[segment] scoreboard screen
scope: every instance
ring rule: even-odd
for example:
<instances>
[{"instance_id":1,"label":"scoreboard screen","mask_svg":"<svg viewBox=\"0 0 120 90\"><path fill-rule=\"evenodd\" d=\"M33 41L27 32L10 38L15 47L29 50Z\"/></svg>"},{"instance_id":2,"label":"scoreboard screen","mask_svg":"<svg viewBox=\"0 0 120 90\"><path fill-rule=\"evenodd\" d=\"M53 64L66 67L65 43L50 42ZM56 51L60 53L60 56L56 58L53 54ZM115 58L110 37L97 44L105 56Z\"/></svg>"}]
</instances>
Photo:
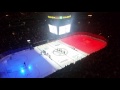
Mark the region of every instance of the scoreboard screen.
<instances>
[{"instance_id":1,"label":"scoreboard screen","mask_svg":"<svg viewBox=\"0 0 120 90\"><path fill-rule=\"evenodd\" d=\"M71 16L70 14L66 14L68 15L63 15L59 16L61 15L55 15L57 16L53 15L50 16L50 15L47 16L48 20L48 25L50 33L52 33L58 35L62 35L70 32L71 26L72 21Z\"/></svg>"},{"instance_id":2,"label":"scoreboard screen","mask_svg":"<svg viewBox=\"0 0 120 90\"><path fill-rule=\"evenodd\" d=\"M49 28L49 30L52 34L53 33L57 35L57 26L52 25L48 24Z\"/></svg>"},{"instance_id":3,"label":"scoreboard screen","mask_svg":"<svg viewBox=\"0 0 120 90\"><path fill-rule=\"evenodd\" d=\"M54 34L59 35L65 34L70 32L71 24L66 25L62 26L58 26L60 27L58 29L57 26L52 25L48 24L49 28L49 31Z\"/></svg>"},{"instance_id":4,"label":"scoreboard screen","mask_svg":"<svg viewBox=\"0 0 120 90\"><path fill-rule=\"evenodd\" d=\"M69 33L70 31L70 29L71 25L69 23L68 25L62 26L59 27L59 35L66 34L64 33Z\"/></svg>"}]
</instances>

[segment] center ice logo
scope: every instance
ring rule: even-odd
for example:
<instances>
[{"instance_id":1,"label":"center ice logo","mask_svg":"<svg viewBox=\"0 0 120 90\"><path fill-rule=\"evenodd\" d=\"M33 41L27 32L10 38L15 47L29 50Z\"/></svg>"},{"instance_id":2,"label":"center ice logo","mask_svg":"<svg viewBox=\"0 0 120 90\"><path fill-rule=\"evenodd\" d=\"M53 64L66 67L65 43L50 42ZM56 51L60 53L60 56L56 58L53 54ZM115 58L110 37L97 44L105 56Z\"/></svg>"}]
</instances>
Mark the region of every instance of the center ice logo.
<instances>
[{"instance_id":1,"label":"center ice logo","mask_svg":"<svg viewBox=\"0 0 120 90\"><path fill-rule=\"evenodd\" d=\"M66 49L62 48L58 48L54 50L53 53L54 54L58 56L62 56L67 54L68 52Z\"/></svg>"}]
</instances>

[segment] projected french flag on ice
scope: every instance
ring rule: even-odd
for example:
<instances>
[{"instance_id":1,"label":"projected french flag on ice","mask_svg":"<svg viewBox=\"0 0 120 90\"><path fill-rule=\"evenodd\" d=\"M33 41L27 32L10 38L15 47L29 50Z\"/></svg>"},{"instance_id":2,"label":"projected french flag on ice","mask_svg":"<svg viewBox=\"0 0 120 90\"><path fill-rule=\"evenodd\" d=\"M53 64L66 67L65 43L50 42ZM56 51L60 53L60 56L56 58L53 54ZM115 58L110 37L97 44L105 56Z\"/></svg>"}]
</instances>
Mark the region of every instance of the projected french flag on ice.
<instances>
[{"instance_id":1,"label":"projected french flag on ice","mask_svg":"<svg viewBox=\"0 0 120 90\"><path fill-rule=\"evenodd\" d=\"M86 57L94 52L96 52L104 48L107 44L107 42L105 38L104 37L89 33L83 32L79 33L76 33L62 39L50 42L42 45L36 46L35 45L34 49L28 49L11 54L4 57L0 60L0 78L43 78L59 70L72 63L75 65L76 62ZM55 31L54 33L56 33ZM62 32L61 33L62 35Z\"/></svg>"}]
</instances>

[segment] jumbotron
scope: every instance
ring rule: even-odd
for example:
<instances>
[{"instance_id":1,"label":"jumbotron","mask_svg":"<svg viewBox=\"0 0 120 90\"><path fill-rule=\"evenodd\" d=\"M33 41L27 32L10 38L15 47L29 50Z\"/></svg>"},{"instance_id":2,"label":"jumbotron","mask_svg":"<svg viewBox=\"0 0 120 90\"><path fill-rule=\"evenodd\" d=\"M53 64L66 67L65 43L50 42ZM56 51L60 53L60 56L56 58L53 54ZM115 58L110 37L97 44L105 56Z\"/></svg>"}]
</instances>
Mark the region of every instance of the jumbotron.
<instances>
[{"instance_id":1,"label":"jumbotron","mask_svg":"<svg viewBox=\"0 0 120 90\"><path fill-rule=\"evenodd\" d=\"M48 21L48 23L49 31L54 34L58 35L62 35L70 32L71 28L72 20L72 13L68 12L55 12L53 13L49 13L48 17L47 15Z\"/></svg>"}]
</instances>

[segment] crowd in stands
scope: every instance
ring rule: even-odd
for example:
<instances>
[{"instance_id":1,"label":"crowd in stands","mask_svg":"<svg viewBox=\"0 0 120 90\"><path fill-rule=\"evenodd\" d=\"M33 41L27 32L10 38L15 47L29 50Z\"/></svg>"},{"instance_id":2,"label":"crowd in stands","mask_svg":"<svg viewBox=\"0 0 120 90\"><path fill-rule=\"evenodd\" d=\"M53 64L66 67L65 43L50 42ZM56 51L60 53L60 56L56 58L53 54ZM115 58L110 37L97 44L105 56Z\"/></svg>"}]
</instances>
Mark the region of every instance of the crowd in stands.
<instances>
[{"instance_id":1,"label":"crowd in stands","mask_svg":"<svg viewBox=\"0 0 120 90\"><path fill-rule=\"evenodd\" d=\"M1 28L0 32L1 44L0 43L1 50L0 48L0 53L4 52L8 50L24 47L28 45L27 40L31 40L34 43L45 39L46 41L47 37L47 33L48 33L46 25L44 20L45 20L44 16L40 16L43 18L41 18L37 16L39 15L39 13L23 13L19 12L21 13L6 13L0 14L0 30ZM38 20L35 18L38 17Z\"/></svg>"},{"instance_id":2,"label":"crowd in stands","mask_svg":"<svg viewBox=\"0 0 120 90\"><path fill-rule=\"evenodd\" d=\"M79 77L83 78L88 77L120 77L120 72L118 72L120 69L118 62L119 62L117 58L119 57L118 53L120 50L120 49L116 49L115 47L119 47L119 40L118 38L119 32L117 32L118 28L120 25L116 24L115 25L116 20L119 22L119 19L115 18L115 19L111 16L108 17L107 14L97 14L96 17L94 13L93 15L93 19L88 18L83 18L78 15L74 21L72 29L74 29L79 32L85 31L104 36L104 37L108 39L108 43L107 47L98 52L96 52L92 54L86 58L83 58L82 60L68 66L47 77L48 78L57 77L55 78L74 77ZM46 15L38 12L31 13L29 12L24 13L22 12L11 13L5 12L4 13L0 13L0 37L1 41L0 46L0 54L9 50L11 50L28 46L27 40L31 40L31 41L33 45L39 42L44 43L40 41L45 41L49 39L49 40L56 39L56 36L52 34L50 34L48 29L47 24ZM115 31L116 29L116 33Z\"/></svg>"},{"instance_id":3,"label":"crowd in stands","mask_svg":"<svg viewBox=\"0 0 120 90\"><path fill-rule=\"evenodd\" d=\"M120 76L120 67L119 65L120 61L120 56L119 54L120 50L119 45L120 45L119 41L119 37L120 33L119 31L120 27L118 21L119 23L119 19L120 21L119 14L120 13L114 13L114 15L109 15L112 13L106 14L108 15L103 14L96 16L96 20L91 20L91 24L87 26L85 27L87 28L81 28L85 31L94 33L99 35L99 34L103 36L107 39L107 46L103 49L88 56L79 61L74 64L72 64L66 67L61 70L57 71L57 72L50 75L45 78L119 78Z\"/></svg>"}]
</instances>

